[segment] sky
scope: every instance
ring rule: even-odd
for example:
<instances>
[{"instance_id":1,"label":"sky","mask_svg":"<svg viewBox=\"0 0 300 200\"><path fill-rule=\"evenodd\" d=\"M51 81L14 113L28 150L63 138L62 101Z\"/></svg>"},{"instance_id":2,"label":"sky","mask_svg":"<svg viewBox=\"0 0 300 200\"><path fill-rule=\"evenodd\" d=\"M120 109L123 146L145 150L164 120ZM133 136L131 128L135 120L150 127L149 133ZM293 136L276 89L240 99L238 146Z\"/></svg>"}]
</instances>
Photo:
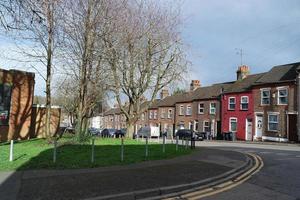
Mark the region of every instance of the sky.
<instances>
[{"instance_id":1,"label":"sky","mask_svg":"<svg viewBox=\"0 0 300 200\"><path fill-rule=\"evenodd\" d=\"M190 46L187 47L188 59L192 62L190 79L199 79L202 85L209 85L217 82L232 81L236 79L236 72L237 68L241 63L240 50L241 48L243 52L242 63L249 66L252 74L268 71L272 66L296 62L300 62L300 0L294 0L236 0L184 0L182 9L184 25L183 32L184 41Z\"/></svg>"},{"instance_id":2,"label":"sky","mask_svg":"<svg viewBox=\"0 0 300 200\"><path fill-rule=\"evenodd\" d=\"M182 5L182 10L183 24L182 31L183 39L186 44L187 58L191 63L189 74L186 78L186 84L192 79L198 79L203 86L215 83L235 80L237 67L241 64L241 57L238 53L242 48L243 52L242 63L249 66L252 74L263 72L270 70L272 66L296 62L300 62L300 0L192 0L183 0ZM13 46L12 42L0 36L0 64L1 68L12 68L35 71L24 63L17 63L7 58L15 56L8 53ZM44 95L45 83L40 75L36 73L36 78L35 95Z\"/></svg>"}]
</instances>

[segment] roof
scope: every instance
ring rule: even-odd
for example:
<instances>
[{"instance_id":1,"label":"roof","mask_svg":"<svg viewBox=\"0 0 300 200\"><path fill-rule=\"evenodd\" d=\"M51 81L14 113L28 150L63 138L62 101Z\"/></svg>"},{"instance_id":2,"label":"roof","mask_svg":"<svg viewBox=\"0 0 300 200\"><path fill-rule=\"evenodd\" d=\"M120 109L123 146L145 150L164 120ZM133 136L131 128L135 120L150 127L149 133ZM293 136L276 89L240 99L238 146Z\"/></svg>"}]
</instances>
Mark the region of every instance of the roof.
<instances>
[{"instance_id":1,"label":"roof","mask_svg":"<svg viewBox=\"0 0 300 200\"><path fill-rule=\"evenodd\" d=\"M299 70L300 68L300 62L296 63L293 63L284 65L274 66L271 70L266 73L260 78L256 81L255 85L270 83L271 83L290 82L295 80L297 76L297 70Z\"/></svg>"},{"instance_id":2,"label":"roof","mask_svg":"<svg viewBox=\"0 0 300 200\"><path fill-rule=\"evenodd\" d=\"M112 108L107 111L103 113L105 114L103 115L109 115L120 114L121 112L120 108Z\"/></svg>"},{"instance_id":3,"label":"roof","mask_svg":"<svg viewBox=\"0 0 300 200\"><path fill-rule=\"evenodd\" d=\"M253 84L260 78L267 73L258 73L260 74L255 74L249 75L245 78L241 80L237 80L226 89L225 88L224 93L229 93L242 92L249 91Z\"/></svg>"},{"instance_id":4,"label":"roof","mask_svg":"<svg viewBox=\"0 0 300 200\"><path fill-rule=\"evenodd\" d=\"M217 98L223 91L228 89L233 83L234 82L226 82L224 83L220 83L205 87L201 87L195 90L193 96L193 100L208 99Z\"/></svg>"},{"instance_id":5,"label":"roof","mask_svg":"<svg viewBox=\"0 0 300 200\"><path fill-rule=\"evenodd\" d=\"M160 100L157 104L158 107L172 107L174 106L176 102L183 101L190 101L191 96L191 92L186 92L178 94L177 94L165 97L164 99Z\"/></svg>"}]
</instances>

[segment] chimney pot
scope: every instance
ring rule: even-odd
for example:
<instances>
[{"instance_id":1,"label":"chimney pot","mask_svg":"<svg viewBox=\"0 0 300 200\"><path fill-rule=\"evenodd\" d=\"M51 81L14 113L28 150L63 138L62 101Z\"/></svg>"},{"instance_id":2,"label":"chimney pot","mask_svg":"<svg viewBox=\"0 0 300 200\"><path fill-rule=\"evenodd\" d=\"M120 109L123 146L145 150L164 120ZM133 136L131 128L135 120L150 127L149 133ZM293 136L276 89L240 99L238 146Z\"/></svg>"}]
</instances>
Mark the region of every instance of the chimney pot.
<instances>
[{"instance_id":1,"label":"chimney pot","mask_svg":"<svg viewBox=\"0 0 300 200\"><path fill-rule=\"evenodd\" d=\"M190 86L190 91L192 91L200 87L201 85L199 80L192 80Z\"/></svg>"}]
</instances>

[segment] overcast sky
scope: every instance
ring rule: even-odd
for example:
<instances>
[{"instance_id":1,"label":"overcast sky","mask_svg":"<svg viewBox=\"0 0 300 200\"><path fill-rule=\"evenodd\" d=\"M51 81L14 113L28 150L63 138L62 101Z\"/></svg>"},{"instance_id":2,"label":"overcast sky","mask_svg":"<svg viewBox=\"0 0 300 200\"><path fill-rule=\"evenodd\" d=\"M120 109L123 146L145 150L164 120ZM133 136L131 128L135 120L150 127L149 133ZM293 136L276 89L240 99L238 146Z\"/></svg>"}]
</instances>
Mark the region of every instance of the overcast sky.
<instances>
[{"instance_id":1,"label":"overcast sky","mask_svg":"<svg viewBox=\"0 0 300 200\"><path fill-rule=\"evenodd\" d=\"M184 20L183 35L185 41L187 45L188 58L192 64L190 75L187 79L199 79L203 85L207 85L219 82L236 80L236 70L241 61L236 49L243 49L243 64L249 65L252 73L268 71L272 66L300 61L300 0L190 0L184 0L182 10ZM3 68L11 68L24 69L24 65L6 60L3 54L9 52L10 42L0 37L0 66ZM41 77L37 73L36 80L35 94L40 95L44 95L44 83Z\"/></svg>"}]
</instances>

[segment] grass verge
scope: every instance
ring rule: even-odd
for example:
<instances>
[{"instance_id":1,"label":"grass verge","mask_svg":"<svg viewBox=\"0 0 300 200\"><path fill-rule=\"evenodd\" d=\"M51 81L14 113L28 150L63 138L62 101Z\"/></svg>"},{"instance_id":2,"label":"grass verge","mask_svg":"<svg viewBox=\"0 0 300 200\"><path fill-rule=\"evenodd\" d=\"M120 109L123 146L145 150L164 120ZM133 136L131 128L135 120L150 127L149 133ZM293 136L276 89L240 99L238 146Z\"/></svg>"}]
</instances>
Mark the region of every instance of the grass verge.
<instances>
[{"instance_id":1,"label":"grass verge","mask_svg":"<svg viewBox=\"0 0 300 200\"><path fill-rule=\"evenodd\" d=\"M72 143L72 138L66 137L58 141L57 155L57 159L56 163L53 163L53 144L47 144L45 140L41 139L35 139L24 141L19 141L14 144L14 159L11 163L9 160L9 150L10 146L9 143L4 143L0 144L0 170L4 171L13 170L44 169L66 169L89 168L105 166L124 165L141 162L148 160L153 160L168 159L191 153L191 150L179 146L179 150L177 152L175 144L166 144L166 150L164 154L162 151L162 144L150 143L148 148L149 150L149 156L145 159L145 142L128 139L124 139L124 161L121 162L120 157L121 143L120 139L105 138L95 138L95 152L94 163L91 163L91 154L92 148L90 144L76 144Z\"/></svg>"}]
</instances>

